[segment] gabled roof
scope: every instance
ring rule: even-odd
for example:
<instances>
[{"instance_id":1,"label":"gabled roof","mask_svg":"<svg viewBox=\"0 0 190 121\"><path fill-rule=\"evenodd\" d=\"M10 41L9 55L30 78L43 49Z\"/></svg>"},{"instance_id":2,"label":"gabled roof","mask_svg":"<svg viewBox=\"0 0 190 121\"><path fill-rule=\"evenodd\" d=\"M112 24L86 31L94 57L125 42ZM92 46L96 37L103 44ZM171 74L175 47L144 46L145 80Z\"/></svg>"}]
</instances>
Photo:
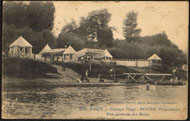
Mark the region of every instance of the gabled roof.
<instances>
[{"instance_id":1,"label":"gabled roof","mask_svg":"<svg viewBox=\"0 0 190 121\"><path fill-rule=\"evenodd\" d=\"M104 53L104 50L98 49L85 48L77 52L79 58L80 57L88 54L89 56L89 54L92 55L96 55L98 53Z\"/></svg>"},{"instance_id":2,"label":"gabled roof","mask_svg":"<svg viewBox=\"0 0 190 121\"><path fill-rule=\"evenodd\" d=\"M51 49L47 43L44 48L41 50L39 54L41 55L46 52L50 50L51 50Z\"/></svg>"},{"instance_id":3,"label":"gabled roof","mask_svg":"<svg viewBox=\"0 0 190 121\"><path fill-rule=\"evenodd\" d=\"M162 60L157 54L153 54L152 56L147 59L149 60Z\"/></svg>"},{"instance_id":4,"label":"gabled roof","mask_svg":"<svg viewBox=\"0 0 190 121\"><path fill-rule=\"evenodd\" d=\"M105 54L103 53L98 53L93 57L97 59L105 58Z\"/></svg>"},{"instance_id":5,"label":"gabled roof","mask_svg":"<svg viewBox=\"0 0 190 121\"><path fill-rule=\"evenodd\" d=\"M45 52L47 53L58 53L63 52L67 49L65 48L58 48L56 49L52 49Z\"/></svg>"},{"instance_id":6,"label":"gabled roof","mask_svg":"<svg viewBox=\"0 0 190 121\"><path fill-rule=\"evenodd\" d=\"M95 49L87 48L83 48L87 51L85 52L89 52L100 53L104 53L104 50L102 49Z\"/></svg>"},{"instance_id":7,"label":"gabled roof","mask_svg":"<svg viewBox=\"0 0 190 121\"><path fill-rule=\"evenodd\" d=\"M19 38L12 43L9 47L13 47L17 46L22 47L32 47L32 45L21 36Z\"/></svg>"},{"instance_id":8,"label":"gabled roof","mask_svg":"<svg viewBox=\"0 0 190 121\"><path fill-rule=\"evenodd\" d=\"M73 46L69 46L64 52L64 54L71 53L76 53L76 51L71 47Z\"/></svg>"},{"instance_id":9,"label":"gabled roof","mask_svg":"<svg viewBox=\"0 0 190 121\"><path fill-rule=\"evenodd\" d=\"M113 57L106 48L105 50L105 56L108 57Z\"/></svg>"},{"instance_id":10,"label":"gabled roof","mask_svg":"<svg viewBox=\"0 0 190 121\"><path fill-rule=\"evenodd\" d=\"M106 56L107 57L112 57L112 56L108 51L107 49L103 50L104 49L95 49L85 48L77 52L78 56L79 57L83 56L87 54L92 53L92 55L95 55L95 58L102 58Z\"/></svg>"}]
</instances>

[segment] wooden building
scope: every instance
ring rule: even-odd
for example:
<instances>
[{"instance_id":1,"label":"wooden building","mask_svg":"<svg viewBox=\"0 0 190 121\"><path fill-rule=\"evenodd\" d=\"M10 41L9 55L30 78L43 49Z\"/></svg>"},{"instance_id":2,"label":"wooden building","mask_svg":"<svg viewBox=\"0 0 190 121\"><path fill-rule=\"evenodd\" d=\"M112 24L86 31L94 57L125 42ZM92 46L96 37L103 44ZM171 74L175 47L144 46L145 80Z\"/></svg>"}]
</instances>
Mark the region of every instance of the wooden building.
<instances>
[{"instance_id":1,"label":"wooden building","mask_svg":"<svg viewBox=\"0 0 190 121\"><path fill-rule=\"evenodd\" d=\"M21 36L19 38L15 40L12 44L11 43L9 47L10 47L8 54L9 52L9 56L14 57L20 57L24 58L31 57L33 56L32 51L32 45L28 42Z\"/></svg>"},{"instance_id":2,"label":"wooden building","mask_svg":"<svg viewBox=\"0 0 190 121\"><path fill-rule=\"evenodd\" d=\"M46 57L42 55L50 50L52 49L50 47L47 43L43 48L39 53L39 54L36 55L37 60L38 59L42 59L50 61L50 56L48 56L45 58Z\"/></svg>"},{"instance_id":3,"label":"wooden building","mask_svg":"<svg viewBox=\"0 0 190 121\"><path fill-rule=\"evenodd\" d=\"M161 65L161 60L162 60L157 54L153 54L152 56L148 58L149 64L149 66L160 65Z\"/></svg>"},{"instance_id":4,"label":"wooden building","mask_svg":"<svg viewBox=\"0 0 190 121\"><path fill-rule=\"evenodd\" d=\"M55 61L59 62L57 61L71 62L75 62L77 58L76 51L71 47L73 46L70 46L66 48L58 48L42 51L42 54L44 58L44 60L53 62Z\"/></svg>"},{"instance_id":5,"label":"wooden building","mask_svg":"<svg viewBox=\"0 0 190 121\"><path fill-rule=\"evenodd\" d=\"M83 60L94 62L112 62L113 58L113 56L109 53L107 49L103 50L104 49L95 49L85 48L77 52L78 60L81 61L85 61Z\"/></svg>"}]
</instances>

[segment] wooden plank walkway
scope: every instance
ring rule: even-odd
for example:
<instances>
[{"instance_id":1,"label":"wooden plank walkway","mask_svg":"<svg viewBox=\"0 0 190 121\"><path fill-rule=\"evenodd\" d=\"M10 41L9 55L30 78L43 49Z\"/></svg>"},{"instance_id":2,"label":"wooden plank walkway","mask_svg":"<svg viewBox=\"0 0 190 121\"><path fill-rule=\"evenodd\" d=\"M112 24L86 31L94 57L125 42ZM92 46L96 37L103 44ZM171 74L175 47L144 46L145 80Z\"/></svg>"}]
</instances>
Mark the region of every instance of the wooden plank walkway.
<instances>
[{"instance_id":1,"label":"wooden plank walkway","mask_svg":"<svg viewBox=\"0 0 190 121\"><path fill-rule=\"evenodd\" d=\"M154 80L152 79L151 78L150 76L161 76L163 77L159 80L157 81L161 82L162 82L162 81L165 77L166 76L172 76L172 74L160 73L123 73L123 75L127 75L126 80L127 81L128 80L141 81L145 81L146 79L150 81ZM137 75L141 77L138 78L136 77Z\"/></svg>"}]
</instances>

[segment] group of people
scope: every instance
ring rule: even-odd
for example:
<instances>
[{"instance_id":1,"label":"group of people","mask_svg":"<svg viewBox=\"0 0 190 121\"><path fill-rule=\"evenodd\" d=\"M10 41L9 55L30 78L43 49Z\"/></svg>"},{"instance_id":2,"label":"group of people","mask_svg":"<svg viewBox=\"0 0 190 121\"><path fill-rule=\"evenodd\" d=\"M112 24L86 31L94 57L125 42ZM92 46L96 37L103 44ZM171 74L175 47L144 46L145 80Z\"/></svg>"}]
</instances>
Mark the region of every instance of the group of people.
<instances>
[{"instance_id":1,"label":"group of people","mask_svg":"<svg viewBox=\"0 0 190 121\"><path fill-rule=\"evenodd\" d=\"M86 69L85 74L86 75L81 74L80 77L80 79L83 83L83 81L90 82L88 78L88 74L89 76L88 72L89 74L88 69Z\"/></svg>"},{"instance_id":2,"label":"group of people","mask_svg":"<svg viewBox=\"0 0 190 121\"><path fill-rule=\"evenodd\" d=\"M83 81L90 82L89 79L88 75L89 77L89 71L90 70L86 69L85 74L81 74L80 76L80 80L83 82ZM110 79L115 80L115 72L113 68L112 67L109 71L110 75ZM103 81L100 76L100 73L98 76L99 80L101 80L102 83Z\"/></svg>"}]
</instances>

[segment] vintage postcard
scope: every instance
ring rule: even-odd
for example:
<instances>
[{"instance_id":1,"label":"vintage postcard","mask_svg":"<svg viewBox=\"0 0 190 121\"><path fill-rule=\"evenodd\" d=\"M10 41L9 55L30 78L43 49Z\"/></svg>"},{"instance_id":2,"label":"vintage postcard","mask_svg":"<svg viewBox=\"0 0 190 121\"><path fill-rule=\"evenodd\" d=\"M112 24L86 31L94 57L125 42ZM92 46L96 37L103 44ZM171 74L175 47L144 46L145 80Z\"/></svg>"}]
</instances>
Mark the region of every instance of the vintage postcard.
<instances>
[{"instance_id":1,"label":"vintage postcard","mask_svg":"<svg viewBox=\"0 0 190 121\"><path fill-rule=\"evenodd\" d=\"M71 1L3 1L2 18L2 107L2 119L108 119L134 119L185 120L188 116L188 44L188 32L189 4L185 1L162 2L150 1Z\"/></svg>"}]
</instances>

